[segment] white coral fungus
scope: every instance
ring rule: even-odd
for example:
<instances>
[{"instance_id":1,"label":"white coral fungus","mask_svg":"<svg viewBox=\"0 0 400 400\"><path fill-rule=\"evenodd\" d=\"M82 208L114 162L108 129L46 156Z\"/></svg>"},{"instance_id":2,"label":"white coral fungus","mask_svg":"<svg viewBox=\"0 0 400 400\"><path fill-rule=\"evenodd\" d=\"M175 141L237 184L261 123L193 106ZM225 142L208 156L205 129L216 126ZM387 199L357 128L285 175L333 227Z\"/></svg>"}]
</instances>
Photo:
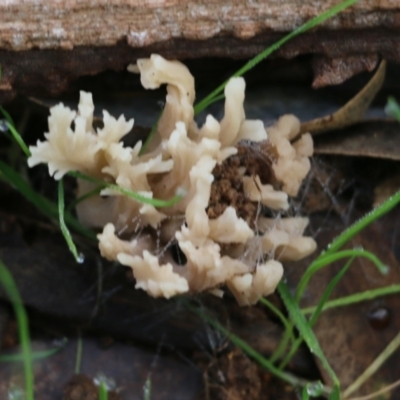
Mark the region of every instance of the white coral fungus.
<instances>
[{"instance_id":1,"label":"white coral fungus","mask_svg":"<svg viewBox=\"0 0 400 400\"><path fill-rule=\"evenodd\" d=\"M241 305L255 304L260 298L273 292L283 273L281 261L297 260L310 254L316 248L313 239L302 235L309 221L305 218L286 218L285 212L289 207L289 196L295 196L310 167L309 157L314 153L311 135L305 134L292 145L291 140L299 133L299 120L291 115L283 116L267 133L261 121L246 120L243 105L245 93L245 81L238 77L230 79L225 89L225 114L221 122L209 115L200 129L194 121L194 79L186 67L178 61L168 61L157 54L148 59L140 59L132 70L140 72L143 86L151 90L167 83L166 104L155 135L145 153L141 154L142 145L140 141L132 148L123 144L121 140L133 128L133 120L128 121L122 116L116 119L104 111L103 116L104 127L96 131L92 126L94 107L91 94L82 91L77 113L60 104L51 109L49 120L49 132L45 134L46 140L30 148L32 155L28 161L30 166L47 162L50 174L59 179L69 171L79 171L106 182L110 182L149 198L169 199L179 191L187 193L177 204L163 209L137 201L109 188L79 203L77 212L82 224L104 230L98 236L101 255L130 267L136 280L136 287L144 290L151 296L168 298L181 293L207 291L220 295L222 285L226 284ZM241 143L253 146L267 144L270 150L263 155L270 171L268 180L263 173L264 166L256 172L241 161L238 149ZM78 180L78 196L84 195L94 189L94 184ZM278 216L274 219L263 217L265 209ZM172 247L178 248L181 257L173 257ZM233 168L230 179L225 169Z\"/></svg>"}]
</instances>

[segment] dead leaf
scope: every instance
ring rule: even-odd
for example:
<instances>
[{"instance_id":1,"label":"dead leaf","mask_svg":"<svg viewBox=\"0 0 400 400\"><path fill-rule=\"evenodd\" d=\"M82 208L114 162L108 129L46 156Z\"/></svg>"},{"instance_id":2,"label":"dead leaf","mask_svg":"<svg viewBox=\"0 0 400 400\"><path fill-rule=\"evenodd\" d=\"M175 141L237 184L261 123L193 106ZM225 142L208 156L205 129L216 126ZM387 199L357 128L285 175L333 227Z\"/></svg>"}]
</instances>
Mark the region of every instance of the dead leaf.
<instances>
[{"instance_id":1,"label":"dead leaf","mask_svg":"<svg viewBox=\"0 0 400 400\"><path fill-rule=\"evenodd\" d=\"M372 72L376 67L379 61L379 57L377 53L367 53L365 54L349 55L331 58L323 55L314 56L312 62L312 66L314 73L314 78L312 86L315 89L331 85L339 85L356 74L367 70L367 71Z\"/></svg>"},{"instance_id":2,"label":"dead leaf","mask_svg":"<svg viewBox=\"0 0 400 400\"><path fill-rule=\"evenodd\" d=\"M373 121L362 122L332 134L315 138L315 154L322 154L369 157L388 159L400 161L400 125L397 121L381 120L371 120Z\"/></svg>"},{"instance_id":3,"label":"dead leaf","mask_svg":"<svg viewBox=\"0 0 400 400\"><path fill-rule=\"evenodd\" d=\"M386 66L386 61L382 60L377 70L374 75L365 87L339 110L332 114L306 122L302 122L300 133L310 132L313 135L320 134L325 132L343 128L351 125L361 120L366 112L375 96L382 86L385 78Z\"/></svg>"}]
</instances>

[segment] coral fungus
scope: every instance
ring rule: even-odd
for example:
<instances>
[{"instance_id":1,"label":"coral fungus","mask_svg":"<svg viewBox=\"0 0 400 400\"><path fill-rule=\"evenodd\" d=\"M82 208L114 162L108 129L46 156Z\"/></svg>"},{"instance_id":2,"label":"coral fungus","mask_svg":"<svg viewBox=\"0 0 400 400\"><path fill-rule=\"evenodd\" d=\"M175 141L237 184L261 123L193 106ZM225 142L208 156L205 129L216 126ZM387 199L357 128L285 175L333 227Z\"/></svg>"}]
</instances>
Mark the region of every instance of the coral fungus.
<instances>
[{"instance_id":1,"label":"coral fungus","mask_svg":"<svg viewBox=\"0 0 400 400\"><path fill-rule=\"evenodd\" d=\"M288 218L285 212L289 207L289 196L295 196L310 167L309 157L313 154L313 144L310 134L304 134L296 142L292 143L300 128L297 118L290 115L282 116L274 126L266 130L262 121L246 120L243 105L245 93L245 80L239 77L230 79L225 88L225 115L219 123L211 114L200 128L194 120L194 79L186 67L178 61L168 61L156 54L147 59L138 60L137 65L129 69L140 72L142 85L150 90L167 83L166 104L155 135L142 155L142 143L138 142L132 149L119 141L132 129L133 121L126 121L122 115L118 120L103 111L104 128L95 130L92 125L94 107L91 94L82 92L77 113L60 104L52 108L46 140L31 148L30 166L47 162L50 174L59 179L69 171L79 171L106 182L110 182L149 198L168 199L179 192L185 194L177 204L164 208L143 203L114 190L106 189L77 205L77 215L86 226L104 229L98 236L101 254L109 260L116 260L132 269L136 282L136 287L145 290L151 296L168 298L178 294L208 291L221 294L220 288L226 284L241 305L255 304L260 297L272 293L283 275L282 261L297 260L315 251L314 239L302 236L308 220L300 217ZM94 184L78 179L78 196L82 195L94 189ZM177 245L185 257L182 263L174 257L171 249Z\"/></svg>"}]
</instances>

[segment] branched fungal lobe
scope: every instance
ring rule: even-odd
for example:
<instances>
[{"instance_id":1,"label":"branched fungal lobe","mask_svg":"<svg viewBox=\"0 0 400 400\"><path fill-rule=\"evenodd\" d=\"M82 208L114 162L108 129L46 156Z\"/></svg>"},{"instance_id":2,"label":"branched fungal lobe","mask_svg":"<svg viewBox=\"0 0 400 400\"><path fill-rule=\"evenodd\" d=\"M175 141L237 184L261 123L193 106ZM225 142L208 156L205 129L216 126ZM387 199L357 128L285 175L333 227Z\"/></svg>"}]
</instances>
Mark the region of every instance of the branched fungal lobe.
<instances>
[{"instance_id":1,"label":"branched fungal lobe","mask_svg":"<svg viewBox=\"0 0 400 400\"><path fill-rule=\"evenodd\" d=\"M110 182L150 198L169 199L179 192L186 193L179 202L167 208L160 208L140 202L117 191L106 189L78 204L77 211L80 221L87 226L103 230L98 236L101 255L132 268L137 288L143 289L151 296L169 298L178 294L199 292L208 290L217 295L223 295L221 287L226 284L241 305L250 305L274 291L283 274L282 261L302 259L316 249L314 239L302 236L309 220L300 217L286 218L284 212L289 206L289 196L296 196L300 186L310 168L309 158L314 151L310 134L303 134L295 143L290 142L299 133L300 125L298 119L291 115L282 116L275 125L266 130L262 121L246 119L243 104L245 93L245 80L239 77L231 78L225 89L225 114L220 123L210 114L201 128L194 121L194 79L186 67L178 61L168 61L158 55L153 55L148 59L140 59L132 69L140 72L143 86L152 90L167 83L167 93L165 107L156 132L145 152L141 154L141 141L132 148L119 141L132 129L133 120L128 121L122 116L116 119L103 111L104 128L95 130L92 125L94 107L91 93L82 92L77 113L60 104L52 108L49 119L49 132L45 134L46 140L30 148L32 155L29 159L29 166L47 162L50 174L59 179L69 171L79 171L95 178ZM95 188L96 184L78 179L78 195L82 196ZM176 261L170 249L176 246L183 252L185 264Z\"/></svg>"}]
</instances>

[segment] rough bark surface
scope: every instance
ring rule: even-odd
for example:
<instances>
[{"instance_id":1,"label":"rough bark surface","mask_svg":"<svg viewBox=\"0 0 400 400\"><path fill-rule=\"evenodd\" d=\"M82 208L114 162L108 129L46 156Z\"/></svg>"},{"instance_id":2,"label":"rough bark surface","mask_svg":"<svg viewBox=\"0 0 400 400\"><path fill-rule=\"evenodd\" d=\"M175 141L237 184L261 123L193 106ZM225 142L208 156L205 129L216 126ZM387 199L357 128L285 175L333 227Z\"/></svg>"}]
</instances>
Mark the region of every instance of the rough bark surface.
<instances>
[{"instance_id":1,"label":"rough bark surface","mask_svg":"<svg viewBox=\"0 0 400 400\"><path fill-rule=\"evenodd\" d=\"M10 100L18 93L27 95L58 94L65 90L70 82L81 76L96 74L106 70L121 70L136 59L157 52L167 57L180 59L207 57L247 58L253 56L288 32L336 4L337 0L306 2L302 0L260 0L256 1L228 0L98 0L7 0L0 2L0 58L3 74L0 84L0 104ZM315 87L321 87L342 81L363 70L371 70L376 63L378 56L400 62L400 50L398 36L400 25L400 6L397 1L385 0L380 1L362 0L316 29L291 41L275 53L274 57L292 58L302 54L314 54Z\"/></svg>"},{"instance_id":2,"label":"rough bark surface","mask_svg":"<svg viewBox=\"0 0 400 400\"><path fill-rule=\"evenodd\" d=\"M71 49L77 46L111 46L124 39L133 47L143 47L162 41L178 38L194 40L203 40L222 35L230 35L242 39L249 39L264 31L284 32L289 31L338 3L336 0L326 0L309 3L302 0L263 0L253 1L231 0L101 0L7 0L0 5L0 47L9 50L25 50L33 48L53 48ZM400 24L399 14L400 10L398 2L389 0L378 1L364 0L324 24L325 29L357 29L377 27L398 28Z\"/></svg>"}]
</instances>

